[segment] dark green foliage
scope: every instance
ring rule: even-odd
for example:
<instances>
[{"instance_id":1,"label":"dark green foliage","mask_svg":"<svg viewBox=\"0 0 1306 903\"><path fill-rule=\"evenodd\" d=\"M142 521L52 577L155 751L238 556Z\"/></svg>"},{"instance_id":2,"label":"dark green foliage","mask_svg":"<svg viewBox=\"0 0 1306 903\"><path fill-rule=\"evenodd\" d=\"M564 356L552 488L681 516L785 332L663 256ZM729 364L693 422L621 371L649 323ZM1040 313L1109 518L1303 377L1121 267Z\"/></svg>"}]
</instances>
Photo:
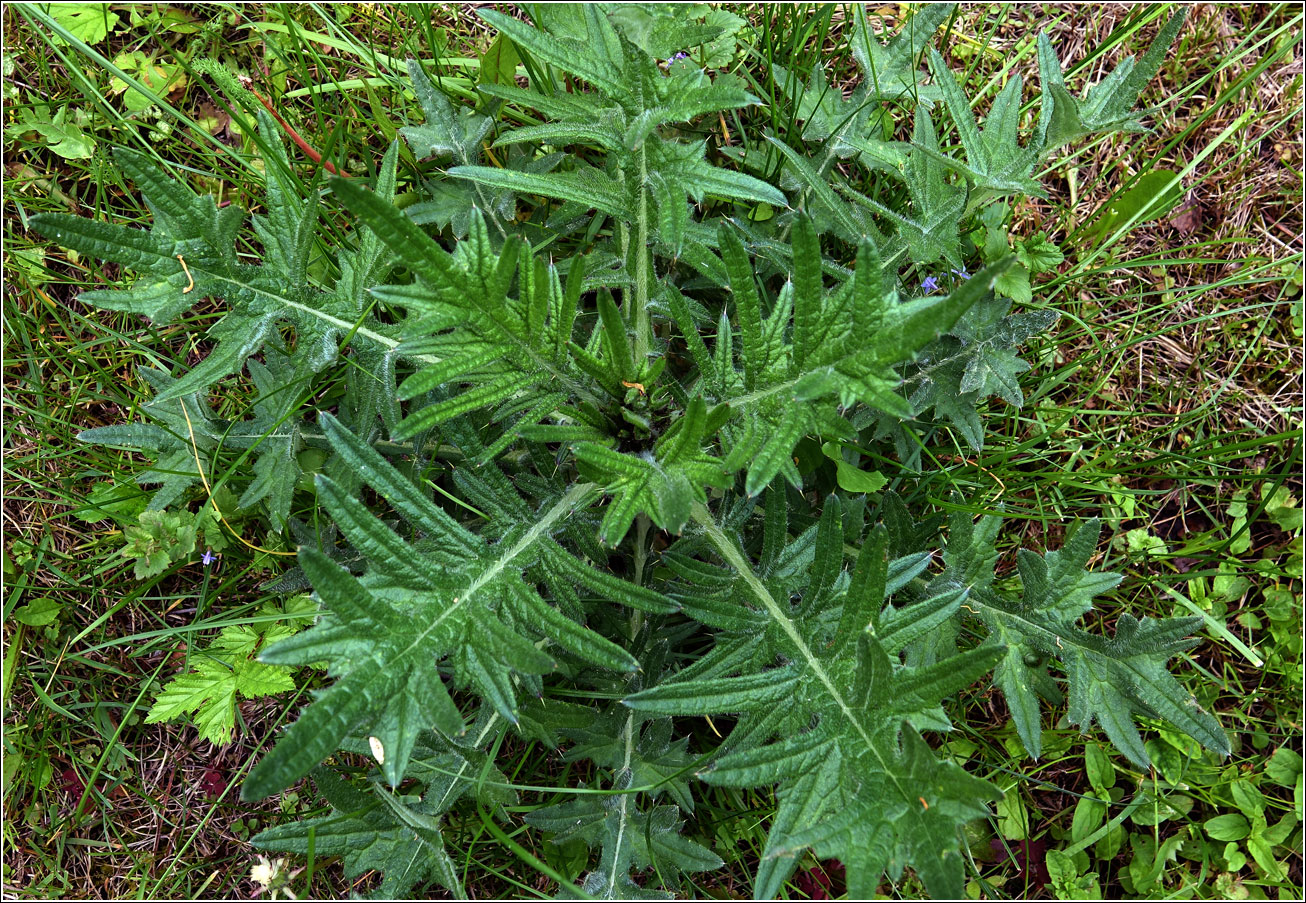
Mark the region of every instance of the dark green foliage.
<instances>
[{"instance_id":1,"label":"dark green foliage","mask_svg":"<svg viewBox=\"0 0 1306 903\"><path fill-rule=\"evenodd\" d=\"M973 525L955 519L945 559L948 572L972 586L967 607L976 613L990 633L990 642L1006 650L994 673L1028 753L1037 758L1041 751L1038 694L1057 700L1061 696L1045 665L1052 658L1062 662L1069 686L1069 721L1086 730L1096 719L1119 750L1143 769L1151 764L1133 720L1136 713L1168 721L1213 750L1228 755L1228 741L1217 723L1164 668L1168 659L1199 642L1190 635L1201 619L1136 620L1126 612L1119 615L1114 640L1092 635L1074 625L1092 607L1093 597L1111 590L1120 580L1119 574L1083 570L1096 549L1100 526L1095 520L1074 526L1063 549L1039 555L1026 549L1018 553L1021 593L1018 599L995 593L988 577L997 518L988 517Z\"/></svg>"},{"instance_id":2,"label":"dark green foliage","mask_svg":"<svg viewBox=\"0 0 1306 903\"><path fill-rule=\"evenodd\" d=\"M986 440L978 408L991 396L1022 404L1020 344L1050 327L1056 313L1031 308L1031 277L1055 265L1061 252L1041 234L1009 248L1001 196L1040 194L1034 168L1065 141L1137 123L1132 104L1179 25L1172 19L1154 50L1075 100L1043 40L1039 127L1020 135L1018 78L999 93L982 125L931 41L953 9L927 5L884 45L859 7L851 31L862 81L845 100L817 66L802 79L778 66L769 75L803 121L802 133L756 140L746 156L711 147L694 128L762 103L738 81L648 51L714 45L743 24L594 6L540 7L535 24L481 10L499 32L477 112L450 103L418 63L408 67L426 122L401 129L420 169L400 174L398 145L389 148L374 187L342 177L300 186L266 121L268 198L251 227L263 261L253 266L235 251L246 219L127 152L121 159L156 215L150 232L49 214L30 223L67 246L123 265L137 276L129 289L89 292L86 301L171 324L206 295L225 302L208 357L187 373L141 372L156 394L141 423L90 430L81 438L154 454L137 481L160 484L150 508L180 510L214 472L300 546L282 586L310 585L321 611L315 624L265 651L264 663L326 666L328 681L243 782L246 800L281 791L311 772L332 813L263 832L260 848L343 856L348 875L380 867L383 895L403 896L426 881L462 893L442 819L461 810L511 822L519 802L489 756L509 735L593 764L588 782L530 810L523 821L558 845L579 841L594 854L578 890L609 899L684 893L686 877L722 865L691 822L700 782L777 791L754 893L776 897L805 850L844 861L855 898L913 868L933 896L963 895L967 821L985 816L999 789L938 752L932 736L951 730L951 701L992 674L1030 756L1039 756L1044 701L1067 704L1070 723L1103 731L1139 767L1149 763L1135 717L1161 719L1223 755L1228 741L1165 668L1197 623L1117 617L1111 639L1078 624L1119 575L1085 570L1097 550L1098 524L1071 529L1061 550L1017 553L1019 580L997 580L999 517L972 518L958 498L944 536L941 516L909 510L922 449L948 442L947 429L978 451ZM254 393L244 416L220 421L207 402L217 381L245 373ZM357 226L345 245L327 248L317 214L340 205ZM342 748L374 760L357 781L317 767ZM719 744L672 719L718 718L732 726ZM503 104L536 111L541 124L499 131ZM417 186L417 203L395 203L400 181ZM939 143L947 116L961 147ZM889 141L895 122L910 128L910 142ZM531 76L526 89L511 76L517 59ZM874 458L871 475L843 454ZM867 172L892 188L870 192Z\"/></svg>"},{"instance_id":3,"label":"dark green foliage","mask_svg":"<svg viewBox=\"0 0 1306 903\"><path fill-rule=\"evenodd\" d=\"M962 863L957 827L984 812L983 800L998 798L996 789L935 756L917 731L948 728L939 704L987 673L1002 655L1002 648L983 646L925 666L905 667L897 660L901 644L893 606L885 604L890 569L882 530L864 546L850 576L843 570L841 506L835 496L826 500L821 522L793 543L806 551L777 554L776 565L758 573L734 541L701 508L697 518L715 549L736 571L751 601L769 616L751 627L717 634L718 663L695 671L692 680L667 683L627 698L627 706L670 714L702 714L705 708L743 714L723 746L729 752L701 776L710 781L745 787L780 782L779 805L758 876L757 895L775 896L804 846L841 859L850 867L850 886L872 891L883 868L896 876L907 862L916 867L933 895L961 896ZM949 591L949 604L954 612L964 594ZM878 837L881 849L867 850L865 838ZM793 567L800 555L805 567Z\"/></svg>"},{"instance_id":4,"label":"dark green foliage","mask_svg":"<svg viewBox=\"0 0 1306 903\"><path fill-rule=\"evenodd\" d=\"M493 808L516 802L516 794L501 787L509 782L480 747L496 735L496 719L490 715L461 738L455 739L424 731L414 746L408 772L422 781L424 795L402 794L376 784L358 788L325 767L313 770L313 783L333 811L328 815L283 824L261 832L252 842L259 849L306 854L311 846L318 857L338 855L344 859L346 877L354 878L370 870L380 870L384 877L374 896L391 899L409 896L414 887L431 880L459 896L465 896L456 866L446 851L442 831L443 817L461 800L470 796ZM341 746L356 753L369 755L368 743L348 739Z\"/></svg>"},{"instance_id":5,"label":"dark green foliage","mask_svg":"<svg viewBox=\"0 0 1306 903\"><path fill-rule=\"evenodd\" d=\"M612 794L586 794L569 801L538 808L525 817L528 824L551 833L556 844L578 839L601 851L598 864L580 886L586 894L602 899L665 899L673 895L644 888L634 881L629 872L653 867L661 883L676 890L679 885L678 874L706 871L720 867L722 860L702 845L681 835L681 809L692 813L693 803L687 782L691 763L685 750L686 740L671 741L671 719L652 718L618 707L599 714L585 727L561 731L564 736L575 743L566 756L570 760L585 758L612 772ZM642 810L634 802L632 788L644 787L653 799L666 792L677 804L656 804Z\"/></svg>"},{"instance_id":6,"label":"dark green foliage","mask_svg":"<svg viewBox=\"0 0 1306 903\"><path fill-rule=\"evenodd\" d=\"M1138 131L1143 129L1135 104L1147 83L1156 72L1184 22L1185 14L1180 11L1170 16L1140 61L1128 56L1106 77L1086 89L1080 98L1073 97L1065 87L1061 66L1046 35L1040 35L1038 41L1039 73L1045 92L1035 136L1046 152L1089 135L1116 130Z\"/></svg>"}]
</instances>

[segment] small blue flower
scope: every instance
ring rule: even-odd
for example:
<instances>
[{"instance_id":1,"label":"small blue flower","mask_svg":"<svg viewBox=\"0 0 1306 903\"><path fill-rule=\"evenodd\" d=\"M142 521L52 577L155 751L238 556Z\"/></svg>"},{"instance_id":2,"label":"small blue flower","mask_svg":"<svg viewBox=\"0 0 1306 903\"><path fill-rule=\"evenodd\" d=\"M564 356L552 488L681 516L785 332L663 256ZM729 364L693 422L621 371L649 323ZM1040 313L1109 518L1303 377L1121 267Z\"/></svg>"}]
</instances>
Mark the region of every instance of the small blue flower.
<instances>
[{"instance_id":1,"label":"small blue flower","mask_svg":"<svg viewBox=\"0 0 1306 903\"><path fill-rule=\"evenodd\" d=\"M940 290L940 287L937 276L931 275L922 280L921 287L925 294L930 294ZM964 269L951 269L949 272L964 281L970 279L970 274Z\"/></svg>"},{"instance_id":2,"label":"small blue flower","mask_svg":"<svg viewBox=\"0 0 1306 903\"><path fill-rule=\"evenodd\" d=\"M202 563L205 567L211 565L216 558L212 551L206 550L203 555L202 559Z\"/></svg>"}]
</instances>

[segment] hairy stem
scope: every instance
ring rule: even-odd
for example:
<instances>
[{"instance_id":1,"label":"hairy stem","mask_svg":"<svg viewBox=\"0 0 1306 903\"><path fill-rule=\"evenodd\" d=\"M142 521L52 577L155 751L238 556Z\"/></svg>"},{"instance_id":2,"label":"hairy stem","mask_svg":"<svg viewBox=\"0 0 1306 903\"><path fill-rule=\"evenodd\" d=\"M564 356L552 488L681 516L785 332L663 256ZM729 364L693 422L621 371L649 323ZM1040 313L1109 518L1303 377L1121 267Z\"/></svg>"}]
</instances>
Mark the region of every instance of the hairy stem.
<instances>
[{"instance_id":1,"label":"hairy stem","mask_svg":"<svg viewBox=\"0 0 1306 903\"><path fill-rule=\"evenodd\" d=\"M633 724L634 714L632 710L627 716L623 730L624 744L624 755L622 767L614 776L614 788L629 771L633 755ZM621 849L625 839L625 833L628 820L628 808L631 792L620 795L618 826L618 831L614 847L614 862L621 862ZM620 870L614 867L609 871L607 892L604 896L608 899L615 899L616 884L620 876Z\"/></svg>"},{"instance_id":2,"label":"hairy stem","mask_svg":"<svg viewBox=\"0 0 1306 903\"><path fill-rule=\"evenodd\" d=\"M637 516L636 527L636 538L633 583L638 586L643 586L643 574L648 555L648 536L650 525L650 520L647 514L642 513ZM632 640L636 638L644 623L644 612L638 609L634 609L631 616L630 633Z\"/></svg>"},{"instance_id":3,"label":"hairy stem","mask_svg":"<svg viewBox=\"0 0 1306 903\"><path fill-rule=\"evenodd\" d=\"M651 327L648 310L649 290L649 254L648 250L649 230L648 192L645 187L647 176L647 153L642 145L638 153L639 167L637 229L634 251L637 255L635 270L634 309L631 316L635 330L635 362L637 369L643 369L651 344Z\"/></svg>"}]
</instances>

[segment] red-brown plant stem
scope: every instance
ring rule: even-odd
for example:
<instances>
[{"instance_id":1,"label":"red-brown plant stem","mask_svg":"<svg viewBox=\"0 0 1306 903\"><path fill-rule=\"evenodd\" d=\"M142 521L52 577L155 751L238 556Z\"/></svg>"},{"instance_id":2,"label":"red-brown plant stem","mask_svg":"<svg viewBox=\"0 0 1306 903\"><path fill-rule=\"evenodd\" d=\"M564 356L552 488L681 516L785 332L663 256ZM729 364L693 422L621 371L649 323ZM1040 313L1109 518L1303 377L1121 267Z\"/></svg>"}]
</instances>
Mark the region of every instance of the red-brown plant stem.
<instances>
[{"instance_id":1,"label":"red-brown plant stem","mask_svg":"<svg viewBox=\"0 0 1306 903\"><path fill-rule=\"evenodd\" d=\"M321 155L287 123L269 101L251 87L247 88L262 104L299 148L314 162L320 164L330 173L343 177L348 178L349 174L341 171L329 161L323 160Z\"/></svg>"}]
</instances>

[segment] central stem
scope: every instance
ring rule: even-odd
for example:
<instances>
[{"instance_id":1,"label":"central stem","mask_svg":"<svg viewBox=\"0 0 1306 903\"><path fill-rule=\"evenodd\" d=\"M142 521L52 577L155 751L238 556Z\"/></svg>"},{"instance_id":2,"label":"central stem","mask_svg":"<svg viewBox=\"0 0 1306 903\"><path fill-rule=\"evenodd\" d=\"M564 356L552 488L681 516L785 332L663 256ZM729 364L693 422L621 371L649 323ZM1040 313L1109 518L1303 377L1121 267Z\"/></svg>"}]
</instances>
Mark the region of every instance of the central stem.
<instances>
[{"instance_id":1,"label":"central stem","mask_svg":"<svg viewBox=\"0 0 1306 903\"><path fill-rule=\"evenodd\" d=\"M647 514L640 513L637 518L637 529L634 568L634 585L643 586L643 575L648 555L648 535L650 527L650 520ZM644 612L638 609L634 609L631 616L630 627L630 634L632 641L636 641L644 622Z\"/></svg>"},{"instance_id":2,"label":"central stem","mask_svg":"<svg viewBox=\"0 0 1306 903\"><path fill-rule=\"evenodd\" d=\"M823 687L853 730L878 762L883 772L909 801L912 797L861 717L847 697L845 689L841 689L803 637L797 626L763 582L759 579L739 546L718 525L705 505L695 502L692 515L722 557L733 568L791 642L798 656Z\"/></svg>"},{"instance_id":3,"label":"central stem","mask_svg":"<svg viewBox=\"0 0 1306 903\"><path fill-rule=\"evenodd\" d=\"M623 861L622 851L628 819L628 811L631 792L620 795L619 811L614 849L615 861L608 877L608 892L604 896L608 899L616 899L615 890L616 884L623 872L616 864ZM624 756L621 769L614 774L614 789L621 789L618 785L624 780L629 772L633 755L634 740L633 735L633 723L634 713L632 710L627 716L622 734L624 741Z\"/></svg>"},{"instance_id":4,"label":"central stem","mask_svg":"<svg viewBox=\"0 0 1306 903\"><path fill-rule=\"evenodd\" d=\"M635 262L635 282L634 305L631 317L635 330L635 361L637 372L643 370L651 343L651 326L648 312L649 290L649 267L648 248L649 228L648 193L646 189L647 175L647 153L642 145L638 151L639 174L638 189L638 206L634 252L638 255Z\"/></svg>"}]
</instances>

